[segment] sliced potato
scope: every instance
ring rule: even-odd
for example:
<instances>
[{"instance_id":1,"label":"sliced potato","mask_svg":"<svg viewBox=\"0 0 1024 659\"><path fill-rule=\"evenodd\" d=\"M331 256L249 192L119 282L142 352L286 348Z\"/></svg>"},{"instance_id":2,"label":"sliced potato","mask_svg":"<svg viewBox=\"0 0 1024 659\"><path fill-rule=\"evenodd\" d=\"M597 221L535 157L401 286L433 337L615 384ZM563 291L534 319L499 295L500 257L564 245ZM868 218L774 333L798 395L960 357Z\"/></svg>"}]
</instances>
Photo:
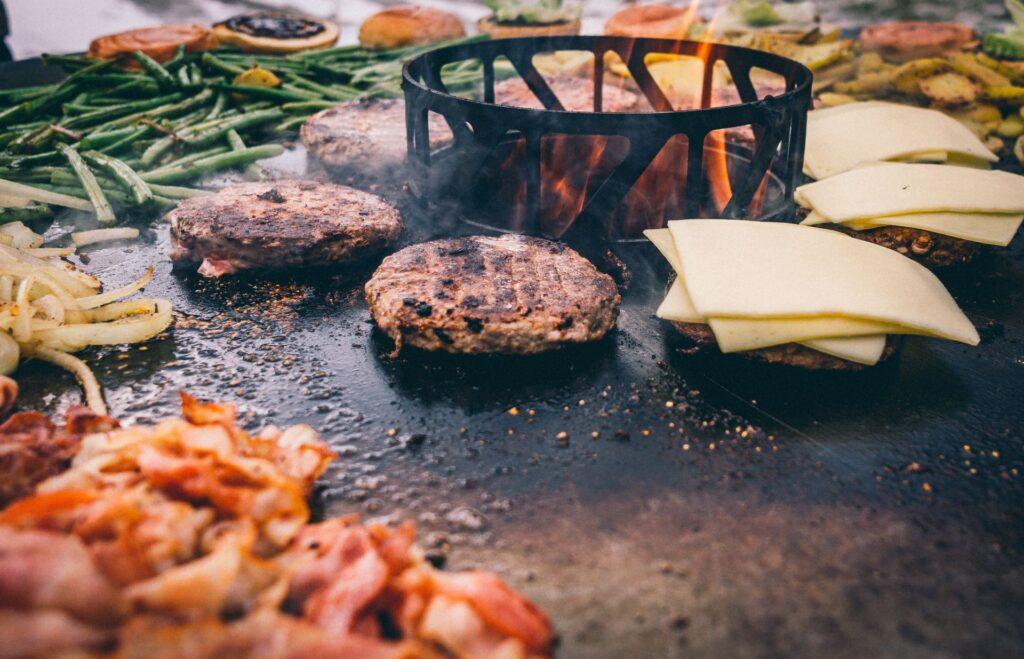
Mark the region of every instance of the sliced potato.
<instances>
[{"instance_id":1,"label":"sliced potato","mask_svg":"<svg viewBox=\"0 0 1024 659\"><path fill-rule=\"evenodd\" d=\"M856 97L844 94L830 92L826 92L819 95L818 99L824 107L832 107L852 103L857 101Z\"/></svg>"},{"instance_id":2,"label":"sliced potato","mask_svg":"<svg viewBox=\"0 0 1024 659\"><path fill-rule=\"evenodd\" d=\"M892 74L892 81L896 90L903 94L914 96L921 95L920 83L926 79L950 71L952 67L948 61L942 58L922 58L920 59L912 60L898 67Z\"/></svg>"},{"instance_id":3,"label":"sliced potato","mask_svg":"<svg viewBox=\"0 0 1024 659\"><path fill-rule=\"evenodd\" d=\"M1017 138L1013 149L1013 153L1021 164L1024 165L1024 136L1022 136Z\"/></svg>"},{"instance_id":4,"label":"sliced potato","mask_svg":"<svg viewBox=\"0 0 1024 659\"><path fill-rule=\"evenodd\" d=\"M1010 85L1006 86L990 86L984 90L984 95L987 99L1013 105L1024 105L1024 87Z\"/></svg>"},{"instance_id":5,"label":"sliced potato","mask_svg":"<svg viewBox=\"0 0 1024 659\"><path fill-rule=\"evenodd\" d=\"M975 121L982 123L994 121L1001 121L1002 114L997 106L989 104L979 103L968 110L968 116Z\"/></svg>"},{"instance_id":6,"label":"sliced potato","mask_svg":"<svg viewBox=\"0 0 1024 659\"><path fill-rule=\"evenodd\" d=\"M979 83L984 87L1005 87L1012 86L1011 81L1005 76L980 63L974 55L967 53L958 53L949 55L949 61L954 69Z\"/></svg>"},{"instance_id":7,"label":"sliced potato","mask_svg":"<svg viewBox=\"0 0 1024 659\"><path fill-rule=\"evenodd\" d=\"M886 69L887 65L881 55L875 52L866 52L856 59L857 74L860 75L867 73L876 72Z\"/></svg>"},{"instance_id":8,"label":"sliced potato","mask_svg":"<svg viewBox=\"0 0 1024 659\"><path fill-rule=\"evenodd\" d=\"M1018 115L1011 114L998 125L996 132L1001 136L1007 138L1015 138L1024 134L1024 120Z\"/></svg>"},{"instance_id":9,"label":"sliced potato","mask_svg":"<svg viewBox=\"0 0 1024 659\"><path fill-rule=\"evenodd\" d=\"M924 79L919 84L921 92L931 100L934 104L945 107L957 107L967 105L974 102L978 96L978 87L967 77L958 73L948 72Z\"/></svg>"},{"instance_id":10,"label":"sliced potato","mask_svg":"<svg viewBox=\"0 0 1024 659\"><path fill-rule=\"evenodd\" d=\"M866 95L880 95L892 91L892 78L891 74L882 72L864 74L850 81L837 83L833 86L836 92L845 94Z\"/></svg>"}]
</instances>

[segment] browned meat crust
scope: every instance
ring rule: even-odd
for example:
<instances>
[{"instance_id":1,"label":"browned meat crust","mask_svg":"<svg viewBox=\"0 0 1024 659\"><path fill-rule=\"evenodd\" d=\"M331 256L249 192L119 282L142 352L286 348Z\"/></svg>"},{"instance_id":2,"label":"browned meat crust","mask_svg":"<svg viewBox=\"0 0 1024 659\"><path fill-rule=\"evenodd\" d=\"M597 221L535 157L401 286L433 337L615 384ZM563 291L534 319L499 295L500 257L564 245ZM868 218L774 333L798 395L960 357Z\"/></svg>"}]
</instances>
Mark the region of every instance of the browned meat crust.
<instances>
[{"instance_id":1,"label":"browned meat crust","mask_svg":"<svg viewBox=\"0 0 1024 659\"><path fill-rule=\"evenodd\" d=\"M398 351L404 343L428 350L470 354L485 353L531 354L571 344L599 340L616 322L621 299L612 278L598 271L590 262L565 245L546 240L514 235L496 237L478 236L436 241L410 246L386 258L365 287L372 315L379 328L394 340Z\"/></svg>"},{"instance_id":2,"label":"browned meat crust","mask_svg":"<svg viewBox=\"0 0 1024 659\"><path fill-rule=\"evenodd\" d=\"M15 414L0 427L0 507L14 500L29 495L39 482L66 469L78 448L82 435L92 432L100 432L119 427L117 421L107 417L97 416L85 407L73 407L67 413L65 427L59 427L42 414L35 412L20 412Z\"/></svg>"},{"instance_id":3,"label":"browned meat crust","mask_svg":"<svg viewBox=\"0 0 1024 659\"><path fill-rule=\"evenodd\" d=\"M407 159L405 102L398 99L369 99L347 102L315 114L301 127L300 138L309 152L329 168L365 173L364 170L391 173ZM429 119L431 149L439 148L451 142L453 137L449 127L440 115L431 113Z\"/></svg>"},{"instance_id":4,"label":"browned meat crust","mask_svg":"<svg viewBox=\"0 0 1024 659\"><path fill-rule=\"evenodd\" d=\"M863 365L822 353L795 343L738 353L743 357L771 364L780 364L808 370L828 370L859 371L868 367ZM712 349L717 350L717 342L711 329L707 324L687 323L672 321L671 325L693 346L688 351L702 352ZM900 337L889 336L886 346L879 363L887 361L895 355L902 342Z\"/></svg>"},{"instance_id":5,"label":"browned meat crust","mask_svg":"<svg viewBox=\"0 0 1024 659\"><path fill-rule=\"evenodd\" d=\"M298 181L273 181L229 186L216 194L185 200L165 217L171 224L172 249L170 257L176 261L197 262L227 262L226 270L321 266L356 261L382 249L397 240L403 226L399 211L375 195L336 184Z\"/></svg>"},{"instance_id":6,"label":"browned meat crust","mask_svg":"<svg viewBox=\"0 0 1024 659\"><path fill-rule=\"evenodd\" d=\"M594 95L594 84L591 78L568 75L557 75L546 80L566 110L576 112L593 112ZM545 108L521 78L510 78L495 85L495 100L497 104L534 109ZM621 112L640 111L642 104L640 96L618 86L606 84L603 87L603 112Z\"/></svg>"},{"instance_id":7,"label":"browned meat crust","mask_svg":"<svg viewBox=\"0 0 1024 659\"><path fill-rule=\"evenodd\" d=\"M854 231L841 227L837 227L842 231L859 239L892 249L932 269L942 269L970 263L981 252L982 244L918 229L893 226L887 226L865 231Z\"/></svg>"}]
</instances>

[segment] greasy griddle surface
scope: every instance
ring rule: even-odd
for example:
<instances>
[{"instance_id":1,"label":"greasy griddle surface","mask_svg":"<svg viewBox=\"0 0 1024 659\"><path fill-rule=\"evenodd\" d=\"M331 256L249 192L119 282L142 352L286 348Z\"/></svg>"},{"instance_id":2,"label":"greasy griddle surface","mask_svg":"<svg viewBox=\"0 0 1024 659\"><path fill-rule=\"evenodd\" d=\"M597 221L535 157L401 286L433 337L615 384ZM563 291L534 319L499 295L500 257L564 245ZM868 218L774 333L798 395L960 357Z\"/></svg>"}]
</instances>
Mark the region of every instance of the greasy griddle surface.
<instances>
[{"instance_id":1,"label":"greasy griddle surface","mask_svg":"<svg viewBox=\"0 0 1024 659\"><path fill-rule=\"evenodd\" d=\"M980 348L911 338L895 363L866 373L837 375L781 371L730 358L677 357L663 325L652 317L668 275L654 250L639 244L619 249L635 274L616 331L599 344L526 358L459 358L410 352L390 361L391 343L374 331L360 290L373 265L355 272L213 282L170 270L167 227L157 224L139 241L86 250L87 268L113 286L127 283L152 262L157 272L146 293L170 298L179 314L171 336L142 346L87 351L114 414L127 421L148 421L176 412L179 387L201 397L237 402L249 424L307 422L319 429L340 455L318 492L324 511L418 521L425 546L461 568L488 564L548 609L561 635L562 656L932 656L939 654L1017 655L1024 651L1024 562L1022 404L1024 390L1024 265L1017 240L1013 255L984 258L949 284L984 336ZM79 388L67 373L35 363L19 371L23 405L57 413L80 398ZM403 243L452 233L451 216L427 217L397 191L389 190L411 225ZM281 157L273 166L297 174L306 166L301 150ZM56 224L47 235L60 236L68 227Z\"/></svg>"}]
</instances>

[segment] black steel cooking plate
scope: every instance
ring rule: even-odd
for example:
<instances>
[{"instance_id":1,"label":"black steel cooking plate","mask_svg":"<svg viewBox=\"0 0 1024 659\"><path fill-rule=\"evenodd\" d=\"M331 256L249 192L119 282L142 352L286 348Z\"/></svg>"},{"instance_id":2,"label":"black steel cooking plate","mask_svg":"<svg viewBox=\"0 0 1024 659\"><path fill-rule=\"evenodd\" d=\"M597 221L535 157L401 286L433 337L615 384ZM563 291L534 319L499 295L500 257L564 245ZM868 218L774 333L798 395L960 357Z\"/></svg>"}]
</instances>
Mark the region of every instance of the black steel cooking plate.
<instances>
[{"instance_id":1,"label":"black steel cooking plate","mask_svg":"<svg viewBox=\"0 0 1024 659\"><path fill-rule=\"evenodd\" d=\"M323 480L316 501L331 515L355 512L383 521L416 520L424 545L456 568L494 568L549 612L561 637L560 657L732 656L1020 656L1024 648L1024 330L1024 260L1019 239L946 282L984 338L979 348L911 337L897 362L856 376L811 374L754 366L738 358L681 358L654 313L666 281L636 244L617 246L634 273L617 330L599 344L528 358L459 359L410 351L391 361L391 343L374 331L360 289L373 268L210 281L170 267L166 225L144 217L141 241L84 248L75 263L115 287L129 283L151 263L157 271L145 294L173 301L176 327L164 338L139 346L89 349L80 356L93 366L113 414L127 422L149 422L178 413L177 390L238 404L246 428L309 422L340 455ZM28 363L18 371L22 406L56 414L81 398L72 376L46 364ZM449 234L461 227L445 215L433 216L396 186L377 190L400 205L407 223L406 244ZM0 68L0 85L34 85L59 73L30 60ZM265 166L277 176L325 176L298 147ZM66 214L36 229L61 244L77 218Z\"/></svg>"}]
</instances>

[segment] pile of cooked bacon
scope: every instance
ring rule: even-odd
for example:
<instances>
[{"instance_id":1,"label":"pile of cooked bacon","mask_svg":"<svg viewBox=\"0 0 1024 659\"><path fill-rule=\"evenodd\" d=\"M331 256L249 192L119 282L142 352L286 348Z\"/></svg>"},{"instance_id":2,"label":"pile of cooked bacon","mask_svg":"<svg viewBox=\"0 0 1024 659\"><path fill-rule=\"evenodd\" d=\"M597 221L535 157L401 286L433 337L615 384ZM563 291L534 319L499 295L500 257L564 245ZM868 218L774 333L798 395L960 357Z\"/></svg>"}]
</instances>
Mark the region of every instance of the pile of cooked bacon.
<instances>
[{"instance_id":1,"label":"pile of cooked bacon","mask_svg":"<svg viewBox=\"0 0 1024 659\"><path fill-rule=\"evenodd\" d=\"M0 512L0 657L26 656L223 657L533 657L550 655L553 634L548 619L540 610L493 575L477 571L449 573L433 569L416 547L411 523L392 529L341 518L310 525L306 497L333 455L308 426L272 429L252 437L236 427L233 406L201 403L183 394L184 419L168 419L154 426L119 428L114 420L78 411L61 430L32 412L14 415L0 430L0 465L44 477L46 459L63 460L78 446L68 468L39 482L31 496L19 499ZM46 455L47 438L59 438L62 449Z\"/></svg>"}]
</instances>

